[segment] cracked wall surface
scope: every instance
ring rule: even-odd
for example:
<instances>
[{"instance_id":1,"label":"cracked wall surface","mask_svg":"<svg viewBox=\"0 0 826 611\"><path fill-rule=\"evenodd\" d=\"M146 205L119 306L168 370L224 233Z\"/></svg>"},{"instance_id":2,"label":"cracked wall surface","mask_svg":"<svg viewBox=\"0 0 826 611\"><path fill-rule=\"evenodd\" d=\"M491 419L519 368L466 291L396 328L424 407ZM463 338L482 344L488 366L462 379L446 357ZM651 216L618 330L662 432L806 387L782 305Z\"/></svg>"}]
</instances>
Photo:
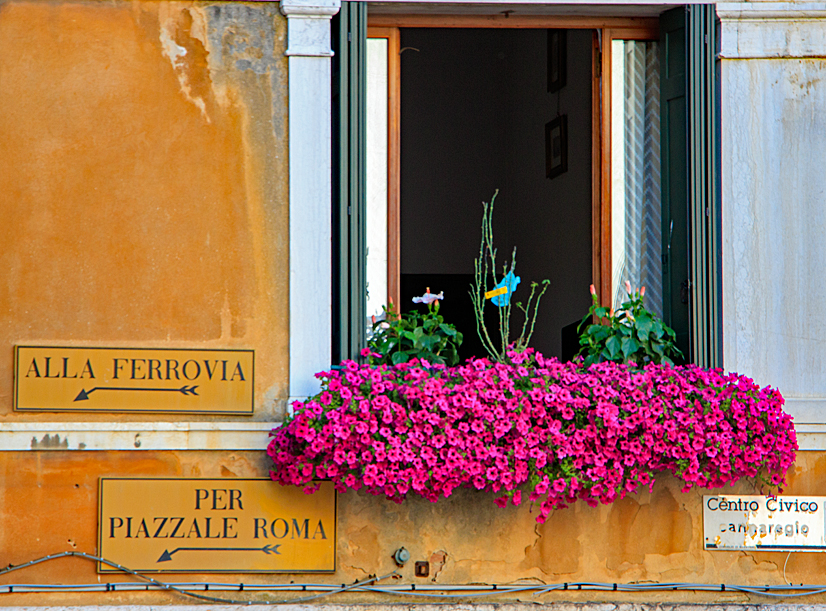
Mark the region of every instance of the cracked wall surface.
<instances>
[{"instance_id":1,"label":"cracked wall surface","mask_svg":"<svg viewBox=\"0 0 826 611\"><path fill-rule=\"evenodd\" d=\"M0 266L5 280L0 286L0 419L12 419L12 347L17 344L216 348L256 349L256 420L281 416L288 390L288 205L286 21L275 3L8 0L0 4L0 187L2 212ZM60 415L27 415L26 420L56 420ZM88 415L87 419L112 419L112 415Z\"/></svg>"}]
</instances>

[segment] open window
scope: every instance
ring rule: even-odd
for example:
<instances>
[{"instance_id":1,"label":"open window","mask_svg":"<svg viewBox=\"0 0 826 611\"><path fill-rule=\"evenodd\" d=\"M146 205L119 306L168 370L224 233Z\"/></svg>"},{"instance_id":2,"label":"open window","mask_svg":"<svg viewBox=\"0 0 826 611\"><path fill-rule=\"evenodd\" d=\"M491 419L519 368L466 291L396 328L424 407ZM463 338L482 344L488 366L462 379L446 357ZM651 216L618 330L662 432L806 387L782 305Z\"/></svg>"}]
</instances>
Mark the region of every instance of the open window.
<instances>
[{"instance_id":1,"label":"open window","mask_svg":"<svg viewBox=\"0 0 826 611\"><path fill-rule=\"evenodd\" d=\"M687 11L682 7L658 17L630 18L506 17L374 15L364 32L365 163L364 246L366 303L360 325L390 299L406 310L411 296L429 289L447 292L442 312L466 334L465 355L480 354L467 293L479 244L480 203L500 189L495 217L495 235L501 259L517 245L517 271L525 286L532 280L551 279L532 344L544 353L569 358L576 349L575 327L589 306L588 284L595 283L605 305L619 300L624 281L647 286L647 304L678 331L683 352L694 356L697 347L689 344L689 327L701 328L712 344L719 340L697 314L708 311L708 289L717 279L710 251L716 251L713 216L705 229L691 223L711 212L708 199L689 201L689 164L699 157L711 176L715 175L707 150L685 156L693 133L687 128L689 56L685 28ZM552 46L559 55L560 32L567 51L564 86L551 74ZM568 167L550 176L548 154L563 145ZM705 293L698 296L695 269L699 247L705 254ZM565 137L546 147L546 132L564 121ZM674 84L681 81L684 88L674 96ZM706 12L705 32L714 24Z\"/></svg>"}]
</instances>

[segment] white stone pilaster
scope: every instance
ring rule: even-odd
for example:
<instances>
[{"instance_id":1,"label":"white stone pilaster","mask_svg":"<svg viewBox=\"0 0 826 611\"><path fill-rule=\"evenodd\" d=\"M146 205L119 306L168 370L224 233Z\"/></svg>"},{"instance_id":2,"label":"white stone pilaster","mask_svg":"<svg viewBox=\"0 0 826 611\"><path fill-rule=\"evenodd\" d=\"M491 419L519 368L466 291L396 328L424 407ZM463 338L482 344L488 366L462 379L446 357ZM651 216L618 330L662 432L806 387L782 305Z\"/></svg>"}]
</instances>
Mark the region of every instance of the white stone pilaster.
<instances>
[{"instance_id":1,"label":"white stone pilaster","mask_svg":"<svg viewBox=\"0 0 826 611\"><path fill-rule=\"evenodd\" d=\"M287 45L289 98L290 286L290 401L314 394L319 386L313 374L331 367L331 135L331 18L340 8L340 0L281 0L281 12L288 18L288 41Z\"/></svg>"},{"instance_id":2,"label":"white stone pilaster","mask_svg":"<svg viewBox=\"0 0 826 611\"><path fill-rule=\"evenodd\" d=\"M826 3L788 2L724 2L716 5L721 22L721 68L724 367L752 377L760 384L776 386L787 399L787 408L799 426L804 423L826 423L826 284L823 280L826 256L826 65Z\"/></svg>"}]
</instances>

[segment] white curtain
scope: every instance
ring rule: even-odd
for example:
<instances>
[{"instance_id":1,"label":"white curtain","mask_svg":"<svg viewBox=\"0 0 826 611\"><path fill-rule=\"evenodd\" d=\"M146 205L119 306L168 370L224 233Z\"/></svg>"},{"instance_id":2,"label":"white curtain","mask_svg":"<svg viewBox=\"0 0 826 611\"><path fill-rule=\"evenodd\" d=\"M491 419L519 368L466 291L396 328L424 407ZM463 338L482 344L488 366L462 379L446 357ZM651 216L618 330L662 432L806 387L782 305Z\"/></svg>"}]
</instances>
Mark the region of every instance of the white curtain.
<instances>
[{"instance_id":1,"label":"white curtain","mask_svg":"<svg viewBox=\"0 0 826 611\"><path fill-rule=\"evenodd\" d=\"M634 288L646 287L645 306L657 315L662 316L662 234L661 221L659 56L656 42L648 42L613 40L612 52L612 269L613 303L616 308L626 299L624 284L628 280Z\"/></svg>"}]
</instances>

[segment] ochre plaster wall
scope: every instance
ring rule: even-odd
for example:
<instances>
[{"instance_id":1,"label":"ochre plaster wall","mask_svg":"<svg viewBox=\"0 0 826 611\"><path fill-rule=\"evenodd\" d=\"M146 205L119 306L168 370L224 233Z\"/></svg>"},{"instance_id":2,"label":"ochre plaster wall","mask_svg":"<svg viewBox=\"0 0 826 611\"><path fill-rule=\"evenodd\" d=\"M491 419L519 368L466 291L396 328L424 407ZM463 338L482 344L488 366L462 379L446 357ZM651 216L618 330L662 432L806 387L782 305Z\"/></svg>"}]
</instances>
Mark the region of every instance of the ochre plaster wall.
<instances>
[{"instance_id":1,"label":"ochre plaster wall","mask_svg":"<svg viewBox=\"0 0 826 611\"><path fill-rule=\"evenodd\" d=\"M702 550L702 491L681 492L677 481L665 478L653 488L610 505L590 508L583 503L555 511L545 525L538 525L529 505L501 509L495 506L491 495L463 489L433 505L417 497L398 505L381 498L350 492L338 496L337 573L322 575L170 575L158 578L177 581L349 583L372 574L385 575L396 568L390 554L402 545L413 555L397 583L437 584L594 581L613 582L691 582L763 585L783 583L786 552L707 552ZM96 552L97 486L99 477L199 477L222 478L267 476L268 463L263 452L43 452L0 452L0 566L15 565L52 553L70 550ZM0 576L0 583L98 583L93 563L80 559L65 558ZM3 604L50 604L185 603L174 595L145 593L3 595ZM536 600L709 601L747 602L746 596L734 593L611 594L562 592L543 596ZM826 495L826 453L801 453L785 493L793 495ZM794 553L787 562L786 577L796 583L822 583L826 557L821 553ZM426 579L413 577L413 561L430 560L432 574ZM746 483L719 492L754 494L758 490ZM334 600L385 600L379 596L359 595ZM132 578L106 575L101 580L124 581Z\"/></svg>"},{"instance_id":2,"label":"ochre plaster wall","mask_svg":"<svg viewBox=\"0 0 826 611\"><path fill-rule=\"evenodd\" d=\"M8 0L0 4L0 257L0 419L78 419L78 415L21 415L12 413L13 345L24 344L255 349L256 353L256 419L271 419L282 412L288 391L288 318L287 67L284 55L286 24L275 3ZM82 415L84 419L113 419L112 415Z\"/></svg>"}]
</instances>

